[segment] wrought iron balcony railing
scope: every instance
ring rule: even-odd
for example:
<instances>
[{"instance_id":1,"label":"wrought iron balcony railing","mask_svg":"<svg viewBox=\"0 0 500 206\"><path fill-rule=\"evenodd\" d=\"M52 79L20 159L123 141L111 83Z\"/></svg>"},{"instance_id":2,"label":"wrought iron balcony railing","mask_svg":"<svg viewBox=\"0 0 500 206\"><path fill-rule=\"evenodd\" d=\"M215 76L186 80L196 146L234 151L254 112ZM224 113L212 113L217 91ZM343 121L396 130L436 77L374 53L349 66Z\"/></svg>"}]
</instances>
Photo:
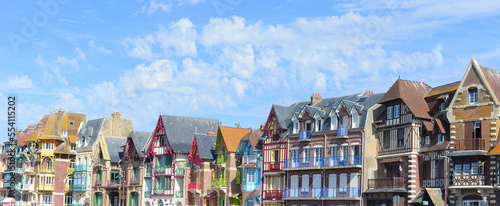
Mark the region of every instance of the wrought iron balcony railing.
<instances>
[{"instance_id":1,"label":"wrought iron balcony railing","mask_svg":"<svg viewBox=\"0 0 500 206\"><path fill-rule=\"evenodd\" d=\"M342 127L338 127L337 130L337 137L348 137L348 134L349 128L346 126Z\"/></svg>"},{"instance_id":2,"label":"wrought iron balcony railing","mask_svg":"<svg viewBox=\"0 0 500 206\"><path fill-rule=\"evenodd\" d=\"M455 151L472 150L485 150L486 148L486 141L483 139L467 139L465 140L454 140L454 149Z\"/></svg>"},{"instance_id":3,"label":"wrought iron balcony railing","mask_svg":"<svg viewBox=\"0 0 500 206\"><path fill-rule=\"evenodd\" d=\"M201 188L202 183L200 182L191 182L193 183L189 183L188 186L188 190L200 190Z\"/></svg>"},{"instance_id":4,"label":"wrought iron balcony railing","mask_svg":"<svg viewBox=\"0 0 500 206\"><path fill-rule=\"evenodd\" d=\"M310 140L311 138L311 131L309 130L305 130L303 131L299 131L299 139L298 139L299 141L304 140Z\"/></svg>"},{"instance_id":5,"label":"wrought iron balcony railing","mask_svg":"<svg viewBox=\"0 0 500 206\"><path fill-rule=\"evenodd\" d=\"M402 177L391 177L393 178L377 179L369 179L368 182L368 188L371 189L390 188L404 188L404 178Z\"/></svg>"},{"instance_id":6,"label":"wrought iron balcony railing","mask_svg":"<svg viewBox=\"0 0 500 206\"><path fill-rule=\"evenodd\" d=\"M359 198L361 195L361 188L357 187L337 187L333 188L303 188L283 189L283 198L348 198L346 197L355 198Z\"/></svg>"},{"instance_id":7,"label":"wrought iron balcony railing","mask_svg":"<svg viewBox=\"0 0 500 206\"><path fill-rule=\"evenodd\" d=\"M217 179L213 179L211 182L211 186L214 187L227 187L227 179L225 178L219 178Z\"/></svg>"}]
</instances>

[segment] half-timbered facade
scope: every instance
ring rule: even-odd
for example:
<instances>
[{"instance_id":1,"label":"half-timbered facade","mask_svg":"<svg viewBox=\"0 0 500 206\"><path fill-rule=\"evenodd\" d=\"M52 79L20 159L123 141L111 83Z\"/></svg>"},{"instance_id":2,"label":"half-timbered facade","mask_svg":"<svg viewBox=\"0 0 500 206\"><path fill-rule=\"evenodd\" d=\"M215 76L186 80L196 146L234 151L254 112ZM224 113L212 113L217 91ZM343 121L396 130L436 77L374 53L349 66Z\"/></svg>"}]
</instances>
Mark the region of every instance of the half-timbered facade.
<instances>
[{"instance_id":1,"label":"half-timbered facade","mask_svg":"<svg viewBox=\"0 0 500 206\"><path fill-rule=\"evenodd\" d=\"M152 136L147 152L151 168L151 193L149 198L144 198L145 205L182 205L186 204L184 196L184 192L179 192L175 194L176 191L184 191L187 185L184 177L184 169L192 144L195 132L206 133L210 131L216 131L219 124L218 119L212 119L189 117L166 115L160 115Z\"/></svg>"},{"instance_id":2,"label":"half-timbered facade","mask_svg":"<svg viewBox=\"0 0 500 206\"><path fill-rule=\"evenodd\" d=\"M240 170L242 180L241 181L242 201L241 205L246 206L257 206L262 204L262 198L261 194L262 188L262 144L259 140L263 133L263 131L259 129L260 130L253 130L246 135L242 138L238 147L237 153L241 156L241 163L238 167L239 172Z\"/></svg>"},{"instance_id":3,"label":"half-timbered facade","mask_svg":"<svg viewBox=\"0 0 500 206\"><path fill-rule=\"evenodd\" d=\"M216 169L216 166L212 163L216 158L215 150L217 137L215 131L208 134L196 134L192 144L188 159L188 163L185 170L187 185L187 192L184 193L187 195L187 204L196 206L211 205L216 205L217 197L216 191L212 190L211 184L213 173Z\"/></svg>"}]
</instances>

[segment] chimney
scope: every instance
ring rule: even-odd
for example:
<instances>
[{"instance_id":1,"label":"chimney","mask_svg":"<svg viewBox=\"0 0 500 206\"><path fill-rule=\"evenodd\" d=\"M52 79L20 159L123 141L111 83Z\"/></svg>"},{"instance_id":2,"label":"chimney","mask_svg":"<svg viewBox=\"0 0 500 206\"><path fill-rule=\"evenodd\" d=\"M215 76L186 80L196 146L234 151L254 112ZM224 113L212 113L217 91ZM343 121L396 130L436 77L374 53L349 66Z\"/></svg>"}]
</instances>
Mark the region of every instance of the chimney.
<instances>
[{"instance_id":1,"label":"chimney","mask_svg":"<svg viewBox=\"0 0 500 206\"><path fill-rule=\"evenodd\" d=\"M58 112L58 116L56 117L60 118L64 112L64 111L61 107Z\"/></svg>"},{"instance_id":2,"label":"chimney","mask_svg":"<svg viewBox=\"0 0 500 206\"><path fill-rule=\"evenodd\" d=\"M212 130L208 131L207 135L216 135L215 131L210 131Z\"/></svg>"},{"instance_id":3,"label":"chimney","mask_svg":"<svg viewBox=\"0 0 500 206\"><path fill-rule=\"evenodd\" d=\"M120 136L120 128L121 118L121 114L118 112L114 112L112 115L112 136Z\"/></svg>"},{"instance_id":4,"label":"chimney","mask_svg":"<svg viewBox=\"0 0 500 206\"><path fill-rule=\"evenodd\" d=\"M311 97L311 104L309 105L313 106L322 100L322 96L321 98L320 94L313 93L313 95Z\"/></svg>"}]
</instances>

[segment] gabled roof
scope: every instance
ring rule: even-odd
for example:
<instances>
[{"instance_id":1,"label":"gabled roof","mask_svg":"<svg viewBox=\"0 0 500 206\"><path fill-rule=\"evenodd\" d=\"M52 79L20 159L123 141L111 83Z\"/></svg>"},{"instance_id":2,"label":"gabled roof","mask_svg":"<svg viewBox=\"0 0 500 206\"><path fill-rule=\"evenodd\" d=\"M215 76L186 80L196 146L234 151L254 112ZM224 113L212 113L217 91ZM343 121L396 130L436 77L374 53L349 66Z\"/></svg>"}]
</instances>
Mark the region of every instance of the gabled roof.
<instances>
[{"instance_id":1,"label":"gabled roof","mask_svg":"<svg viewBox=\"0 0 500 206\"><path fill-rule=\"evenodd\" d=\"M139 131L133 131L130 136L130 137L132 140L137 153L138 153L139 157L145 157L146 154L142 150L150 137L151 137L152 133L153 132Z\"/></svg>"},{"instance_id":2,"label":"gabled roof","mask_svg":"<svg viewBox=\"0 0 500 206\"><path fill-rule=\"evenodd\" d=\"M25 146L25 144L26 138L27 140L30 135L29 133L19 132L17 132L17 136L18 146Z\"/></svg>"},{"instance_id":3,"label":"gabled roof","mask_svg":"<svg viewBox=\"0 0 500 206\"><path fill-rule=\"evenodd\" d=\"M107 152L109 155L109 156L111 163L117 163L122 159L124 154L124 150L123 146L127 145L126 144L127 139L126 138L106 137L105 136L105 141Z\"/></svg>"},{"instance_id":4,"label":"gabled roof","mask_svg":"<svg viewBox=\"0 0 500 206\"><path fill-rule=\"evenodd\" d=\"M189 117L168 115L161 115L161 119L164 126L168 141L174 152L181 153L189 153L190 151L193 140L195 133L199 133L208 134L209 131L217 132L217 130L219 123L219 119L213 119L193 117Z\"/></svg>"},{"instance_id":5,"label":"gabled roof","mask_svg":"<svg viewBox=\"0 0 500 206\"><path fill-rule=\"evenodd\" d=\"M86 141L88 146L92 146L96 143L105 119L106 118L98 118L100 119L96 119L87 121L87 123L83 125L79 132L77 137L78 141L83 141L82 140L84 136ZM81 145L82 147L81 142L80 142L80 147Z\"/></svg>"},{"instance_id":6,"label":"gabled roof","mask_svg":"<svg viewBox=\"0 0 500 206\"><path fill-rule=\"evenodd\" d=\"M457 90L458 87L460 83L460 81L456 81L458 82L454 82L439 86L433 88L426 94L425 98L426 98L438 95L452 92Z\"/></svg>"},{"instance_id":7,"label":"gabled roof","mask_svg":"<svg viewBox=\"0 0 500 206\"><path fill-rule=\"evenodd\" d=\"M238 148L241 139L253 129L236 128L234 127L219 126L219 132L226 147L229 152L236 152ZM217 150L220 148L216 148Z\"/></svg>"},{"instance_id":8,"label":"gabled roof","mask_svg":"<svg viewBox=\"0 0 500 206\"><path fill-rule=\"evenodd\" d=\"M483 73L493 92L496 97L496 98L500 98L500 74L498 71L494 70L481 66L480 67L480 68Z\"/></svg>"},{"instance_id":9,"label":"gabled roof","mask_svg":"<svg viewBox=\"0 0 500 206\"><path fill-rule=\"evenodd\" d=\"M287 107L279 105L273 104L273 108L276 116L276 118L281 129L286 129L288 124L286 121L286 119L289 115L292 110L290 107Z\"/></svg>"},{"instance_id":10,"label":"gabled roof","mask_svg":"<svg viewBox=\"0 0 500 206\"><path fill-rule=\"evenodd\" d=\"M196 134L196 139L198 147L198 151L201 159L206 159L211 160L215 159L215 156L216 152L215 152L217 137L216 135Z\"/></svg>"},{"instance_id":11,"label":"gabled roof","mask_svg":"<svg viewBox=\"0 0 500 206\"><path fill-rule=\"evenodd\" d=\"M424 99L425 95L431 90L430 86L422 82L411 81L398 79L391 87L378 103L382 103L381 104L386 102L398 99L402 99L409 108L413 114L417 117L431 119L428 113L429 109L425 100Z\"/></svg>"}]
</instances>

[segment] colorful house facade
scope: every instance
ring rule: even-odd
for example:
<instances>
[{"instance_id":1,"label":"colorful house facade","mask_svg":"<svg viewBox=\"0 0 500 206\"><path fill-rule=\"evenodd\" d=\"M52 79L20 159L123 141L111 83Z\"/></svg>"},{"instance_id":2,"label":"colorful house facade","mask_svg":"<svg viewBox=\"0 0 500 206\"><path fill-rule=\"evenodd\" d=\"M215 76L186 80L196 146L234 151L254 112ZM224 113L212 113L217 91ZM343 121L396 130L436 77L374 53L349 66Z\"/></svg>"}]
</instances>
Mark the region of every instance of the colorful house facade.
<instances>
[{"instance_id":1,"label":"colorful house facade","mask_svg":"<svg viewBox=\"0 0 500 206\"><path fill-rule=\"evenodd\" d=\"M262 204L262 197L261 193L262 189L262 142L259 142L259 138L263 135L263 131L259 129L260 130L253 130L251 131L241 139L237 152L241 157L241 163L238 167L239 172L240 170L242 180L241 181L242 200L241 205L246 206L257 206Z\"/></svg>"},{"instance_id":2,"label":"colorful house facade","mask_svg":"<svg viewBox=\"0 0 500 206\"><path fill-rule=\"evenodd\" d=\"M215 130L206 134L196 134L194 138L188 159L188 163L185 168L186 179L188 187L187 188L187 204L196 206L211 205L216 205L216 192L212 189L211 184L213 172L215 171L216 167L212 162L217 159L215 151L217 138Z\"/></svg>"}]
</instances>

